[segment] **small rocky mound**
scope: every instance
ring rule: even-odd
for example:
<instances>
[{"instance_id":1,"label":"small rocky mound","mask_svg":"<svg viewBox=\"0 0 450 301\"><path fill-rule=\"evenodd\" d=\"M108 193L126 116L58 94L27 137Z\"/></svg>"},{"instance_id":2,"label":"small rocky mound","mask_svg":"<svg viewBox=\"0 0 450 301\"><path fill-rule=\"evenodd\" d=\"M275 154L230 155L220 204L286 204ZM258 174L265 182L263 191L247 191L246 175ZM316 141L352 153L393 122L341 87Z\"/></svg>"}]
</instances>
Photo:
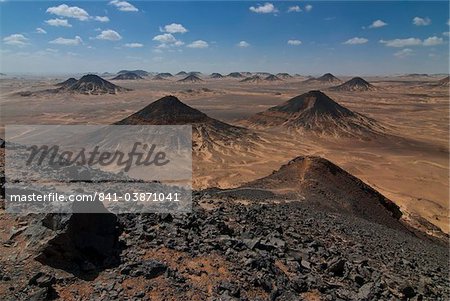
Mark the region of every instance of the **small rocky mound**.
<instances>
[{"instance_id":1,"label":"small rocky mound","mask_svg":"<svg viewBox=\"0 0 450 301\"><path fill-rule=\"evenodd\" d=\"M143 79L142 77L135 73L131 72L125 72L127 73L122 73L112 79L113 80L134 80Z\"/></svg>"},{"instance_id":2,"label":"small rocky mound","mask_svg":"<svg viewBox=\"0 0 450 301\"><path fill-rule=\"evenodd\" d=\"M188 74L188 73L184 71L181 71L177 73L176 76L187 76Z\"/></svg>"},{"instance_id":3,"label":"small rocky mound","mask_svg":"<svg viewBox=\"0 0 450 301\"><path fill-rule=\"evenodd\" d=\"M62 82L56 84L56 86L62 87L64 88L68 88L75 84L77 81L78 80L74 78L70 78Z\"/></svg>"},{"instance_id":4,"label":"small rocky mound","mask_svg":"<svg viewBox=\"0 0 450 301\"><path fill-rule=\"evenodd\" d=\"M309 156L301 156L292 160L270 175L250 183L245 187L252 187L277 191L281 191L285 194L296 196L300 195L305 199L318 205L338 212L352 215L393 228L401 230L405 230L404 226L398 221L402 215L402 213L397 205L360 180L331 162L321 157Z\"/></svg>"},{"instance_id":5,"label":"small rocky mound","mask_svg":"<svg viewBox=\"0 0 450 301\"><path fill-rule=\"evenodd\" d=\"M237 78L241 78L244 76L239 72L232 72L228 74L227 77Z\"/></svg>"},{"instance_id":6,"label":"small rocky mound","mask_svg":"<svg viewBox=\"0 0 450 301\"><path fill-rule=\"evenodd\" d=\"M383 129L376 121L361 114L352 111L340 105L320 91L311 91L295 97L280 105L271 108L255 115L248 120L249 126L263 127L282 126L294 130L302 132L307 131L322 135L343 136L367 138L374 135L378 135L382 133Z\"/></svg>"},{"instance_id":7,"label":"small rocky mound","mask_svg":"<svg viewBox=\"0 0 450 301\"><path fill-rule=\"evenodd\" d=\"M191 83L204 81L197 76L197 75L192 74L180 80L178 80L178 82L182 82L186 83L189 82Z\"/></svg>"},{"instance_id":8,"label":"small rocky mound","mask_svg":"<svg viewBox=\"0 0 450 301\"><path fill-rule=\"evenodd\" d=\"M294 77L292 76L288 73L278 73L276 74L279 78L284 79L290 79Z\"/></svg>"},{"instance_id":9,"label":"small rocky mound","mask_svg":"<svg viewBox=\"0 0 450 301\"><path fill-rule=\"evenodd\" d=\"M233 126L215 119L211 118L204 113L185 104L174 96L166 96L150 104L141 110L116 123L120 125L178 125L191 124L193 135L193 147L196 155L210 156L212 151L229 153L233 151L240 151L252 147L252 141L258 139L257 135L251 131L241 127Z\"/></svg>"},{"instance_id":10,"label":"small rocky mound","mask_svg":"<svg viewBox=\"0 0 450 301\"><path fill-rule=\"evenodd\" d=\"M212 73L210 76L210 78L215 78L216 79L225 77L221 74L219 73Z\"/></svg>"},{"instance_id":11,"label":"small rocky mound","mask_svg":"<svg viewBox=\"0 0 450 301\"><path fill-rule=\"evenodd\" d=\"M248 77L240 81L242 83L259 83L263 82L263 79L258 75L253 75L255 76Z\"/></svg>"},{"instance_id":12,"label":"small rocky mound","mask_svg":"<svg viewBox=\"0 0 450 301\"><path fill-rule=\"evenodd\" d=\"M65 91L75 93L86 94L90 95L111 94L116 94L120 92L128 91L130 89L123 88L116 85L96 75L89 74L84 76L80 79L74 84L67 88L59 88Z\"/></svg>"},{"instance_id":13,"label":"small rocky mound","mask_svg":"<svg viewBox=\"0 0 450 301\"><path fill-rule=\"evenodd\" d=\"M170 73L159 73L158 75L165 78L173 77L174 76Z\"/></svg>"},{"instance_id":14,"label":"small rocky mound","mask_svg":"<svg viewBox=\"0 0 450 301\"><path fill-rule=\"evenodd\" d=\"M282 81L282 79L281 79L277 76L272 74L268 76L263 80L272 82L275 81Z\"/></svg>"},{"instance_id":15,"label":"small rocky mound","mask_svg":"<svg viewBox=\"0 0 450 301\"><path fill-rule=\"evenodd\" d=\"M327 73L317 78L311 78L305 81L305 83L319 83L330 84L334 84L341 83L342 81L330 73Z\"/></svg>"},{"instance_id":16,"label":"small rocky mound","mask_svg":"<svg viewBox=\"0 0 450 301\"><path fill-rule=\"evenodd\" d=\"M356 91L360 92L365 91L373 91L377 90L377 88L360 77L355 77L342 84L335 87L330 88L330 90L337 91Z\"/></svg>"},{"instance_id":17,"label":"small rocky mound","mask_svg":"<svg viewBox=\"0 0 450 301\"><path fill-rule=\"evenodd\" d=\"M146 71L142 70L122 70L117 73L117 74L132 73L136 74L142 77L145 77L150 75L150 73Z\"/></svg>"}]
</instances>

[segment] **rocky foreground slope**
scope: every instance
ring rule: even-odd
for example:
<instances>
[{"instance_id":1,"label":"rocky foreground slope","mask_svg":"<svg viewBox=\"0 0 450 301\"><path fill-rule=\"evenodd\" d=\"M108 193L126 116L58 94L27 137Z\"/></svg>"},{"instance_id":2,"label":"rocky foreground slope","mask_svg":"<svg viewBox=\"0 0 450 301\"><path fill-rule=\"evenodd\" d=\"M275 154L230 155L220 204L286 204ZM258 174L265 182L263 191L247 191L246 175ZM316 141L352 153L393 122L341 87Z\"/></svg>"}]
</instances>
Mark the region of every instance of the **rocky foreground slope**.
<instances>
[{"instance_id":1,"label":"rocky foreground slope","mask_svg":"<svg viewBox=\"0 0 450 301\"><path fill-rule=\"evenodd\" d=\"M364 215L351 210L342 210L346 200L340 195L341 202L336 203L330 191L319 185L316 194L307 194L303 197L285 193L284 189L274 190L273 184L287 175L286 166L267 177L236 189L210 189L194 193L192 213L175 215L165 214L126 214L116 216L112 214L36 215L18 217L4 214L0 220L0 294L3 300L449 300L448 249L446 244L426 237L420 238L405 228L391 226L398 221L396 214L388 214L385 220L370 220L371 209ZM343 189L350 199L358 195L361 203L374 201L363 197L376 196L376 192L365 186L346 184ZM325 177L328 184L334 173L337 178L349 178L333 167ZM291 174L289 184L302 183L305 173ZM316 176L308 172L305 178L314 191ZM321 160L309 162L315 168L326 172ZM299 166L302 158L294 160L288 166ZM297 192L305 191L305 186L299 185ZM365 208L359 207L354 209L359 212Z\"/></svg>"}]
</instances>

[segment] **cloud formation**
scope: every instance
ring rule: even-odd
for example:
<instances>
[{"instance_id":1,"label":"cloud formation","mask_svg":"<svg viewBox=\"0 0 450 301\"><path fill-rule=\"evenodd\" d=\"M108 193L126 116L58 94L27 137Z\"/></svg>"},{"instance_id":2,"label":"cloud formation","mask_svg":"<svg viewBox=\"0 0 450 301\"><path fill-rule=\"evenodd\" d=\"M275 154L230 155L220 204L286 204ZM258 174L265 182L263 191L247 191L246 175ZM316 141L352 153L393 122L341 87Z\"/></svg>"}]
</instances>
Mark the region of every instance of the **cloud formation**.
<instances>
[{"instance_id":1,"label":"cloud formation","mask_svg":"<svg viewBox=\"0 0 450 301\"><path fill-rule=\"evenodd\" d=\"M36 28L35 32L39 34L47 34L47 33L43 28L37 27L39 28Z\"/></svg>"},{"instance_id":2,"label":"cloud formation","mask_svg":"<svg viewBox=\"0 0 450 301\"><path fill-rule=\"evenodd\" d=\"M237 45L238 47L245 48L249 47L250 45L248 42L244 41L240 41Z\"/></svg>"},{"instance_id":3,"label":"cloud formation","mask_svg":"<svg viewBox=\"0 0 450 301\"><path fill-rule=\"evenodd\" d=\"M425 18L418 17L414 17L413 20L413 24L417 26L427 26L431 24L431 19L427 17Z\"/></svg>"},{"instance_id":4,"label":"cloud formation","mask_svg":"<svg viewBox=\"0 0 450 301\"><path fill-rule=\"evenodd\" d=\"M303 43L299 40L295 40L297 39L293 40L288 40L287 43L288 45L297 46L302 44Z\"/></svg>"},{"instance_id":5,"label":"cloud formation","mask_svg":"<svg viewBox=\"0 0 450 301\"><path fill-rule=\"evenodd\" d=\"M184 45L185 44L181 41L176 39L172 34L168 33L163 33L165 34L161 34L154 37L153 38L152 40L160 43L158 46L158 48L165 48L172 47L176 47Z\"/></svg>"},{"instance_id":6,"label":"cloud formation","mask_svg":"<svg viewBox=\"0 0 450 301\"><path fill-rule=\"evenodd\" d=\"M109 29L108 30L104 30L98 35L97 35L96 39L102 40L117 41L122 39L122 36L117 32L113 30Z\"/></svg>"},{"instance_id":7,"label":"cloud formation","mask_svg":"<svg viewBox=\"0 0 450 301\"><path fill-rule=\"evenodd\" d=\"M109 4L115 6L119 11L130 12L135 12L139 11L137 8L128 2L124 1L114 0L112 1L110 1Z\"/></svg>"},{"instance_id":8,"label":"cloud formation","mask_svg":"<svg viewBox=\"0 0 450 301\"><path fill-rule=\"evenodd\" d=\"M197 49L208 48L209 46L209 44L205 41L201 40L197 40L187 45L187 47L192 48L199 48Z\"/></svg>"},{"instance_id":9,"label":"cloud formation","mask_svg":"<svg viewBox=\"0 0 450 301\"><path fill-rule=\"evenodd\" d=\"M297 5L295 6L293 6L289 7L287 12L289 13L292 12L300 12L302 11L300 7Z\"/></svg>"},{"instance_id":10,"label":"cloud formation","mask_svg":"<svg viewBox=\"0 0 450 301\"><path fill-rule=\"evenodd\" d=\"M124 44L124 47L131 48L140 48L144 46L143 44L139 43L128 43Z\"/></svg>"},{"instance_id":11,"label":"cloud formation","mask_svg":"<svg viewBox=\"0 0 450 301\"><path fill-rule=\"evenodd\" d=\"M416 38L406 38L404 39L383 40L380 40L379 42L389 47L397 47L399 48L409 46L417 46L422 44L422 42L420 39Z\"/></svg>"},{"instance_id":12,"label":"cloud formation","mask_svg":"<svg viewBox=\"0 0 450 301\"><path fill-rule=\"evenodd\" d=\"M54 7L50 7L45 11L48 13L63 17L73 18L77 19L81 21L85 21L89 19L89 14L83 9L76 6L71 7L65 4L61 4L61 5Z\"/></svg>"},{"instance_id":13,"label":"cloud formation","mask_svg":"<svg viewBox=\"0 0 450 301\"><path fill-rule=\"evenodd\" d=\"M170 33L185 33L189 31L181 24L173 23L164 26L161 31L163 32Z\"/></svg>"},{"instance_id":14,"label":"cloud formation","mask_svg":"<svg viewBox=\"0 0 450 301\"><path fill-rule=\"evenodd\" d=\"M263 5L252 6L248 9L251 11L255 13L266 14L270 13L274 13L278 12L277 8L271 3L266 3Z\"/></svg>"},{"instance_id":15,"label":"cloud formation","mask_svg":"<svg viewBox=\"0 0 450 301\"><path fill-rule=\"evenodd\" d=\"M404 48L406 49L403 49L395 53L394 52L394 56L398 57L399 58L405 58L409 56L413 55L413 50L408 48Z\"/></svg>"},{"instance_id":16,"label":"cloud formation","mask_svg":"<svg viewBox=\"0 0 450 301\"><path fill-rule=\"evenodd\" d=\"M93 19L100 22L108 22L111 20L106 16L97 16Z\"/></svg>"},{"instance_id":17,"label":"cloud formation","mask_svg":"<svg viewBox=\"0 0 450 301\"><path fill-rule=\"evenodd\" d=\"M24 46L28 44L28 38L21 34L13 34L4 38L3 37L3 42L8 45L18 46L20 47Z\"/></svg>"},{"instance_id":18,"label":"cloud formation","mask_svg":"<svg viewBox=\"0 0 450 301\"><path fill-rule=\"evenodd\" d=\"M83 42L80 36L74 36L76 37L72 39L68 38L64 38L60 37L53 40L48 43L52 44L55 44L69 46L77 46L81 44Z\"/></svg>"},{"instance_id":19,"label":"cloud formation","mask_svg":"<svg viewBox=\"0 0 450 301\"><path fill-rule=\"evenodd\" d=\"M308 12L312 10L313 8L313 6L308 4L308 5L305 6L305 10Z\"/></svg>"},{"instance_id":20,"label":"cloud formation","mask_svg":"<svg viewBox=\"0 0 450 301\"><path fill-rule=\"evenodd\" d=\"M45 23L51 26L60 27L72 27L72 25L67 21L69 20L56 18L54 19L50 19L45 21Z\"/></svg>"},{"instance_id":21,"label":"cloud formation","mask_svg":"<svg viewBox=\"0 0 450 301\"><path fill-rule=\"evenodd\" d=\"M430 37L424 40L423 43L424 46L433 46L440 45L444 43L443 39L436 36L432 36L434 37Z\"/></svg>"},{"instance_id":22,"label":"cloud formation","mask_svg":"<svg viewBox=\"0 0 450 301\"><path fill-rule=\"evenodd\" d=\"M370 28L380 28L388 25L387 23L383 21L378 19L379 20L374 21L369 27Z\"/></svg>"},{"instance_id":23,"label":"cloud formation","mask_svg":"<svg viewBox=\"0 0 450 301\"><path fill-rule=\"evenodd\" d=\"M343 43L343 44L352 45L357 45L364 44L368 42L368 39L359 37L355 37L353 38L352 38L344 42Z\"/></svg>"}]
</instances>

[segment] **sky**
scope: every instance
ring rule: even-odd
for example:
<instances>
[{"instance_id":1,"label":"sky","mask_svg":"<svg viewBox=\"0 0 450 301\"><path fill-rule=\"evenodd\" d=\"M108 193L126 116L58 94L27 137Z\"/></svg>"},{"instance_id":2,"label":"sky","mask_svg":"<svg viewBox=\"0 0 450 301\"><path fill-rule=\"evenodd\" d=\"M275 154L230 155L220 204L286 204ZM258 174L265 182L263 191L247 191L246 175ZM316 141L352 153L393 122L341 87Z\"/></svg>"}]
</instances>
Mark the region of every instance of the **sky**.
<instances>
[{"instance_id":1,"label":"sky","mask_svg":"<svg viewBox=\"0 0 450 301\"><path fill-rule=\"evenodd\" d=\"M337 75L384 75L408 73L449 73L449 1L443 1L328 1L259 1L163 1L24 1L0 0L0 51L0 73L57 74L61 73L116 72L122 69L142 69L155 72L199 71L207 73L216 72L249 71L284 72L315 75L330 72Z\"/></svg>"}]
</instances>

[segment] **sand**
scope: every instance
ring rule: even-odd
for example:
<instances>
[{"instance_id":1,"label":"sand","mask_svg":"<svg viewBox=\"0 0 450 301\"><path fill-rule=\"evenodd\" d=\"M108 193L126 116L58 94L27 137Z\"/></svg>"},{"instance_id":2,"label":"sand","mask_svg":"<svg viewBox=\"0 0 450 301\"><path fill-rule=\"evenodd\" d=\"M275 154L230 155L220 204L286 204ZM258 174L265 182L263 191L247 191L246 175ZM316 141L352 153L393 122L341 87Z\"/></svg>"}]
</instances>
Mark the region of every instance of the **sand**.
<instances>
[{"instance_id":1,"label":"sand","mask_svg":"<svg viewBox=\"0 0 450 301\"><path fill-rule=\"evenodd\" d=\"M242 120L268 108L282 103L293 97L311 90L320 89L341 105L375 119L388 128L388 132L399 139L392 138L367 141L345 138L318 137L314 135L301 135L281 129L257 130L262 139L254 149L228 156L219 152L194 158L194 184L196 188L214 187L233 187L269 174L294 157L301 155L319 155L328 159L364 181L398 204L406 214L418 214L448 233L449 229L449 88L433 86L440 78L375 77L363 78L377 87L377 91L361 92L347 92L329 91L330 84L304 83L302 78L294 78L280 82L240 83L238 78L210 79L204 77L201 83L177 83L181 76L163 81L155 81L148 79L133 81L122 80L113 82L132 91L115 95L104 95L96 96L38 93L34 96L24 97L17 95L17 91L37 91L52 88L54 84L67 78L0 79L1 124L111 124L137 111L152 102L166 95L176 95L182 101L214 118L233 124L242 124ZM339 77L344 80L351 78Z\"/></svg>"}]
</instances>

